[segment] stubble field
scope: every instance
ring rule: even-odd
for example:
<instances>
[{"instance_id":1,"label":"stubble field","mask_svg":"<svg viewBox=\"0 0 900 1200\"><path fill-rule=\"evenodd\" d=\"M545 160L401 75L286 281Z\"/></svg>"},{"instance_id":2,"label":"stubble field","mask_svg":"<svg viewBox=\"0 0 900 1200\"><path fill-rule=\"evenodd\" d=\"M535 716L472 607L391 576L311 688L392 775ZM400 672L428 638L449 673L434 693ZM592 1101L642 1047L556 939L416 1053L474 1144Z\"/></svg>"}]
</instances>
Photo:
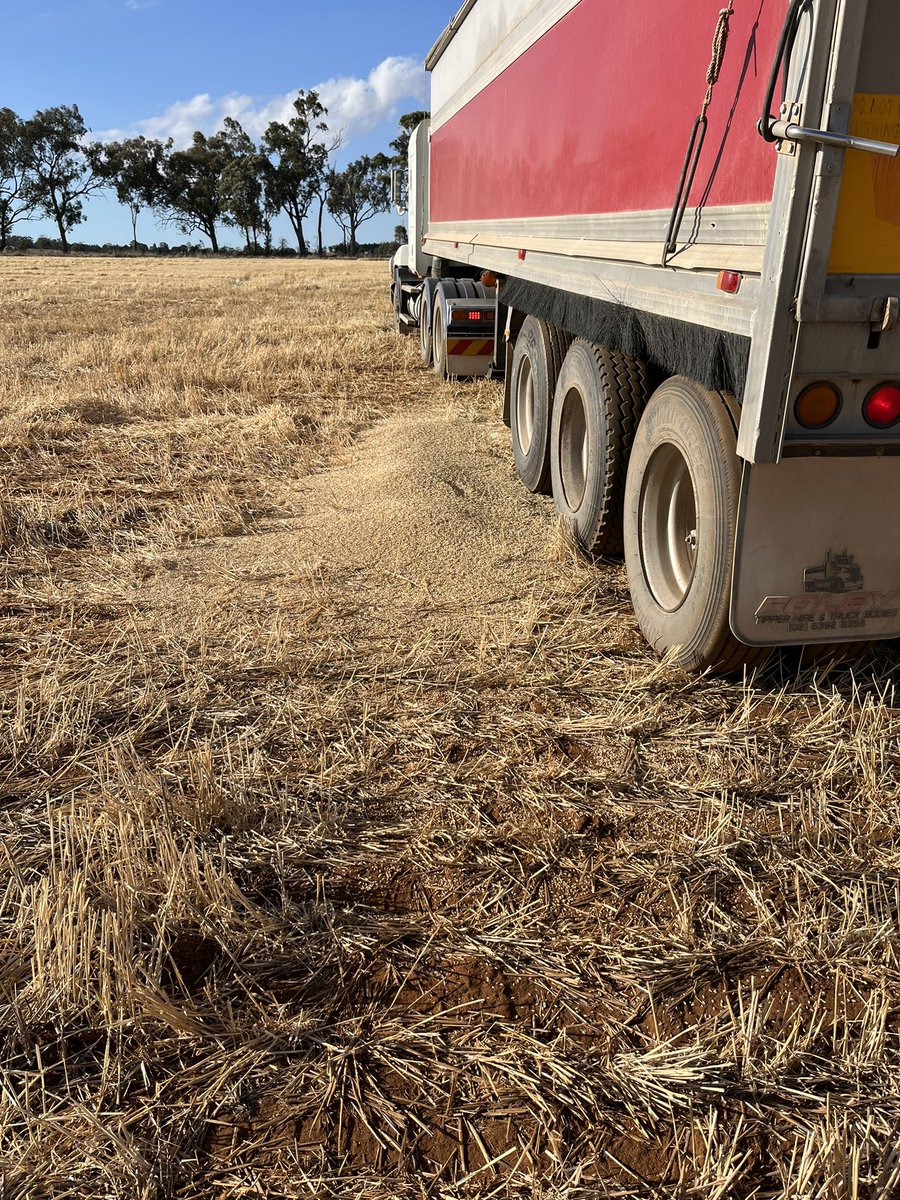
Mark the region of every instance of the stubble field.
<instances>
[{"instance_id":1,"label":"stubble field","mask_svg":"<svg viewBox=\"0 0 900 1200\"><path fill-rule=\"evenodd\" d=\"M807 668L785 655L745 681L689 678L649 655L630 616L622 567L583 563L557 531L549 501L528 497L514 480L496 385L439 383L391 328L385 264L123 261L0 258L0 795L0 1197L141 1200L474 1197L885 1200L900 1193L900 797L896 650L879 646L854 666Z\"/></svg>"}]
</instances>

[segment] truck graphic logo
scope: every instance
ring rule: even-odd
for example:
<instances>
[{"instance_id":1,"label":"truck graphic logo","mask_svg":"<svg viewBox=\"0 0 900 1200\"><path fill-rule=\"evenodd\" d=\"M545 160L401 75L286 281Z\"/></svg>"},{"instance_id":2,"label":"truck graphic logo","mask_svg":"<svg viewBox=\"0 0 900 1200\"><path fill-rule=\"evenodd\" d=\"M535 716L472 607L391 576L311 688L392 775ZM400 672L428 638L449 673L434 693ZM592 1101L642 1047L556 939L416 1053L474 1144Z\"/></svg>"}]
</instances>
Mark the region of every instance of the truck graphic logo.
<instances>
[{"instance_id":1,"label":"truck graphic logo","mask_svg":"<svg viewBox=\"0 0 900 1200\"><path fill-rule=\"evenodd\" d=\"M853 555L849 554L846 549L841 554L828 549L823 563L806 569L804 573L804 588L807 593L821 592L835 594L861 590L864 585L863 574Z\"/></svg>"}]
</instances>

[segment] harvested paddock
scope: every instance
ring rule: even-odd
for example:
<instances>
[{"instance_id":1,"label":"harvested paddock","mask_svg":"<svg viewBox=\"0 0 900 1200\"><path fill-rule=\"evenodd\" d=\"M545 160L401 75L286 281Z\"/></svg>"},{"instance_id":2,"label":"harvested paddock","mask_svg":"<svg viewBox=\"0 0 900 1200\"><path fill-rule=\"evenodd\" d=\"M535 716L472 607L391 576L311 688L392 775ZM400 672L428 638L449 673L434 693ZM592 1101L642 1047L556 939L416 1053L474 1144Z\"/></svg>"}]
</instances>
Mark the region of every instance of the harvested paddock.
<instances>
[{"instance_id":1,"label":"harvested paddock","mask_svg":"<svg viewBox=\"0 0 900 1200\"><path fill-rule=\"evenodd\" d=\"M472 1197L885 1200L900 1193L900 797L896 650L879 646L856 664L809 667L785 654L743 682L688 677L653 659L635 629L621 566L585 564L557 533L550 502L528 496L515 481L496 385L440 383L392 331L385 264L0 258L0 645L0 1194L4 1199L235 1200L239 1197L463 1200Z\"/></svg>"}]
</instances>

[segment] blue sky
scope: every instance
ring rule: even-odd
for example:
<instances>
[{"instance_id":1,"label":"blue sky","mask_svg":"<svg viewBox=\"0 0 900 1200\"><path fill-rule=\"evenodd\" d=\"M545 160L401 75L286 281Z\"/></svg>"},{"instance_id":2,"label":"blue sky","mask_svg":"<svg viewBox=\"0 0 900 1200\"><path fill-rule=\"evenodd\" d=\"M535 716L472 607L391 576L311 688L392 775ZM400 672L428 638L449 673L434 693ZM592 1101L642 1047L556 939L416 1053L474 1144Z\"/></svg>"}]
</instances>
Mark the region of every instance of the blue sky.
<instances>
[{"instance_id":1,"label":"blue sky","mask_svg":"<svg viewBox=\"0 0 900 1200\"><path fill-rule=\"evenodd\" d=\"M321 86L334 122L345 130L346 144L338 153L338 163L388 146L399 114L422 106L426 95L422 59L458 7L458 0L181 0L32 0L26 5L5 5L0 51L0 106L8 106L24 116L51 105L77 103L94 135L144 133L183 141L195 127L212 133L225 115L235 115L256 136L267 120L284 112L295 89ZM103 196L90 202L87 221L71 233L74 240L127 242L131 235L128 214ZM142 241L183 240L176 231L159 230L150 214L144 214L138 231ZM387 214L362 227L362 241L389 236L397 218ZM35 221L19 226L16 232L56 234L50 224ZM229 230L223 240L237 245L240 236ZM275 237L289 236L289 228L279 223ZM339 241L339 231L332 225L327 238Z\"/></svg>"}]
</instances>

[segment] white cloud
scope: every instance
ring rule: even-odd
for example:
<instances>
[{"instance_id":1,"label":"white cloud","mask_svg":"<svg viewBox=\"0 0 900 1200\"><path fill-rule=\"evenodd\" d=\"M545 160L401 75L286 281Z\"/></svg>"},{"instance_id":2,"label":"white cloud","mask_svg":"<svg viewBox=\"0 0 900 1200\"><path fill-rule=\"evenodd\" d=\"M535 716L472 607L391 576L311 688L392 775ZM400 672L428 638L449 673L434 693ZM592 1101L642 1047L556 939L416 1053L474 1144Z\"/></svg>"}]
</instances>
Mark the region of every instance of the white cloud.
<instances>
[{"instance_id":1,"label":"white cloud","mask_svg":"<svg viewBox=\"0 0 900 1200\"><path fill-rule=\"evenodd\" d=\"M393 114L404 101L410 106L424 107L426 95L424 70L416 58L392 56L384 60L370 72L367 78L342 77L330 79L314 86L328 112L328 124L333 131L342 131L345 143L370 131ZM186 101L177 101L160 115L139 121L129 130L108 130L99 135L104 141L139 134L152 138L172 138L177 148L188 145L195 130L210 134L221 128L225 116L235 118L252 137L259 138L271 121L289 119L297 92L292 92L267 100L240 94L232 94L222 97L199 94ZM143 7L139 0L128 0L128 7Z\"/></svg>"},{"instance_id":2,"label":"white cloud","mask_svg":"<svg viewBox=\"0 0 900 1200\"><path fill-rule=\"evenodd\" d=\"M136 12L155 7L158 5L159 0L125 0L125 7L130 10Z\"/></svg>"}]
</instances>

